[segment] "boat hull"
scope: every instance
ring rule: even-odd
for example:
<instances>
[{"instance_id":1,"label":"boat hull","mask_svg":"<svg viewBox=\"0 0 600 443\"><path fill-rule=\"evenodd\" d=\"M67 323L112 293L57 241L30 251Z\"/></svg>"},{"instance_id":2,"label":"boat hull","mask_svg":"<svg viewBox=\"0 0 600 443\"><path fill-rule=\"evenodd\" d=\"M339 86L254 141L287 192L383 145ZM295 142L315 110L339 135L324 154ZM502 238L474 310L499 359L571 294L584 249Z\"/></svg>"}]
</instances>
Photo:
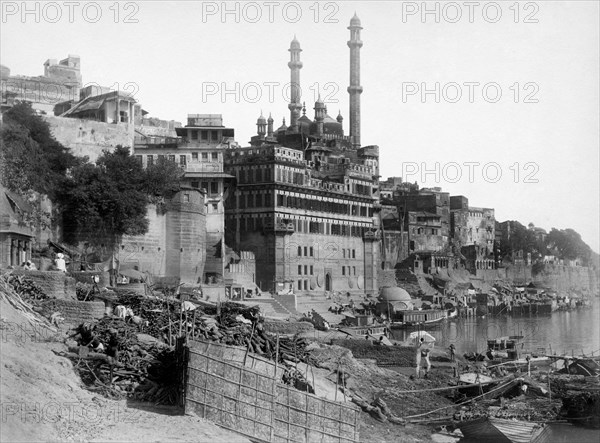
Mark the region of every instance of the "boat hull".
<instances>
[{"instance_id":1,"label":"boat hull","mask_svg":"<svg viewBox=\"0 0 600 443\"><path fill-rule=\"evenodd\" d=\"M466 438L481 441L506 442L509 443L537 443L544 440L547 429L545 425L536 423L504 419L484 417L459 423L456 427L458 427Z\"/></svg>"}]
</instances>

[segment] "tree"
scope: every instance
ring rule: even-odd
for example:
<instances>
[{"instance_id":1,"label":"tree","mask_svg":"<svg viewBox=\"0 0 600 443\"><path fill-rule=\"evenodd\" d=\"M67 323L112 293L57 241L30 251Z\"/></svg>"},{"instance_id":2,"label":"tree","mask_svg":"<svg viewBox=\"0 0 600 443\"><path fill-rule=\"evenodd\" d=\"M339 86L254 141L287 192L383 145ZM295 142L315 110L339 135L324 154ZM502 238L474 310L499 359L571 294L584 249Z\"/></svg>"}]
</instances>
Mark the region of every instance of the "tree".
<instances>
[{"instance_id":1,"label":"tree","mask_svg":"<svg viewBox=\"0 0 600 443\"><path fill-rule=\"evenodd\" d=\"M178 192L181 181L185 173L181 167L176 162L168 160L164 158L159 158L157 163L152 164L146 168L146 174L144 184L144 192L148 195L149 203L159 204L163 202L165 198L168 198Z\"/></svg>"},{"instance_id":2,"label":"tree","mask_svg":"<svg viewBox=\"0 0 600 443\"><path fill-rule=\"evenodd\" d=\"M122 235L141 235L147 232L149 223L146 214L147 204L177 191L182 172L179 168L166 165L162 171L152 168L145 170L135 157L130 155L129 148L117 146L113 152L104 151L95 164L86 163L72 169L70 178L66 181L58 201L62 215L63 238L67 243L74 244L86 242L94 246L103 246L110 250L119 243Z\"/></svg>"},{"instance_id":3,"label":"tree","mask_svg":"<svg viewBox=\"0 0 600 443\"><path fill-rule=\"evenodd\" d=\"M586 266L590 263L592 255L592 250L582 239L579 233L578 233L572 229L558 230L553 227L547 238L547 243L548 247L556 251L560 259L574 260L578 258L581 259L583 265Z\"/></svg>"},{"instance_id":4,"label":"tree","mask_svg":"<svg viewBox=\"0 0 600 443\"><path fill-rule=\"evenodd\" d=\"M62 187L67 171L86 160L75 156L52 136L48 123L35 113L30 103L22 102L17 104L6 112L3 117L3 126L1 131L2 145L0 152L0 168L2 184L9 189L24 196L31 196L32 191L43 194L54 200Z\"/></svg>"}]
</instances>

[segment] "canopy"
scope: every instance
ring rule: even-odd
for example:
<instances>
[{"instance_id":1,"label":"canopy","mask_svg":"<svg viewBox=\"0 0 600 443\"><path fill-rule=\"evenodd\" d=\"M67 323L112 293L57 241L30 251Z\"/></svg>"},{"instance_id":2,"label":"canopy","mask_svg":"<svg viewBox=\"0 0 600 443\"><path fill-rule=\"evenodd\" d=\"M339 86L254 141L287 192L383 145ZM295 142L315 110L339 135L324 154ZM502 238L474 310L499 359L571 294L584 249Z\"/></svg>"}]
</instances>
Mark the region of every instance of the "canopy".
<instances>
[{"instance_id":1,"label":"canopy","mask_svg":"<svg viewBox=\"0 0 600 443\"><path fill-rule=\"evenodd\" d=\"M409 336L411 339L424 338L424 342L428 343L432 343L436 341L435 337L434 337L427 332L425 331L414 331L416 332L412 332Z\"/></svg>"}]
</instances>

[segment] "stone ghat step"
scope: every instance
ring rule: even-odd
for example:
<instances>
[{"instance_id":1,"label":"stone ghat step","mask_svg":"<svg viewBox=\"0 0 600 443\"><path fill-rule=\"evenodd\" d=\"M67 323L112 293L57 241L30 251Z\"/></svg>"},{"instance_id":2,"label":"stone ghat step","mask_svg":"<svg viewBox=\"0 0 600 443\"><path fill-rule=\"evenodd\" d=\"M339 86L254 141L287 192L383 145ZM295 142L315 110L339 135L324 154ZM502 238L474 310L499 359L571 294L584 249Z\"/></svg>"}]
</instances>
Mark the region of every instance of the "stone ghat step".
<instances>
[{"instance_id":1,"label":"stone ghat step","mask_svg":"<svg viewBox=\"0 0 600 443\"><path fill-rule=\"evenodd\" d=\"M275 318L286 319L290 317L291 313L283 308L279 303L272 299L261 300L257 299L258 300L253 300L235 301L235 302L249 307L254 306L259 306L262 315L265 316Z\"/></svg>"},{"instance_id":2,"label":"stone ghat step","mask_svg":"<svg viewBox=\"0 0 600 443\"><path fill-rule=\"evenodd\" d=\"M320 317L331 325L337 325L341 323L344 319L345 317L344 315L340 315L329 312L320 312L314 311L312 316L319 317Z\"/></svg>"}]
</instances>

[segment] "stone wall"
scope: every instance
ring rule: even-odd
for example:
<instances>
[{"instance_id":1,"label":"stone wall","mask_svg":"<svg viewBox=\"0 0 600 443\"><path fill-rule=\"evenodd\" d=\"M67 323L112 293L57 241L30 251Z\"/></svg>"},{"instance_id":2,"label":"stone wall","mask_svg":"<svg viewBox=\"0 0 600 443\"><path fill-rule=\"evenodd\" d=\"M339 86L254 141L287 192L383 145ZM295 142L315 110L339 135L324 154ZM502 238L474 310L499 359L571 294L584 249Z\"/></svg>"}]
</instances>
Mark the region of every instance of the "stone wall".
<instances>
[{"instance_id":1,"label":"stone wall","mask_svg":"<svg viewBox=\"0 0 600 443\"><path fill-rule=\"evenodd\" d=\"M204 194L198 189L189 188L181 191L168 203L166 218L166 276L179 276L182 283L195 284L202 280L206 258L206 218L204 202Z\"/></svg>"},{"instance_id":2,"label":"stone wall","mask_svg":"<svg viewBox=\"0 0 600 443\"><path fill-rule=\"evenodd\" d=\"M572 290L581 291L588 291L597 294L599 289L598 278L598 272L591 268L582 267L555 265L546 264L542 272L534 275L532 272L532 267L528 265L517 264L496 270L477 270L476 278L492 284L497 279L507 280L512 283L525 285L531 282L542 287L549 287L557 291L564 292Z\"/></svg>"},{"instance_id":3,"label":"stone wall","mask_svg":"<svg viewBox=\"0 0 600 443\"><path fill-rule=\"evenodd\" d=\"M60 143L69 148L74 155L81 156L88 156L91 162L94 162L101 154L103 150L112 150L118 145L133 148L134 136L134 124L112 124L100 122L70 118L50 116L43 117L50 126L53 135Z\"/></svg>"},{"instance_id":4,"label":"stone wall","mask_svg":"<svg viewBox=\"0 0 600 443\"><path fill-rule=\"evenodd\" d=\"M65 273L58 271L29 271L17 269L12 271L14 275L23 275L34 282L48 297L56 299L72 300L76 300L75 285L75 279L66 275Z\"/></svg>"},{"instance_id":5,"label":"stone wall","mask_svg":"<svg viewBox=\"0 0 600 443\"><path fill-rule=\"evenodd\" d=\"M147 212L147 216L149 220L149 227L148 231L145 235L137 236L124 236L118 252L117 258L121 264L135 267L142 272L146 271L155 276L165 276L166 264L166 215L159 212L155 205L148 205Z\"/></svg>"},{"instance_id":6,"label":"stone wall","mask_svg":"<svg viewBox=\"0 0 600 443\"><path fill-rule=\"evenodd\" d=\"M142 272L147 271L155 277L166 277L175 278L181 283L197 285L203 274L206 255L206 248L205 209L203 201L203 194L198 189L184 189L165 205L166 212L159 211L155 205L149 205L147 213L150 222L148 233L141 236L124 236L117 257L121 264L132 266Z\"/></svg>"},{"instance_id":7,"label":"stone wall","mask_svg":"<svg viewBox=\"0 0 600 443\"><path fill-rule=\"evenodd\" d=\"M103 318L105 310L105 302L98 302L70 300L49 300L42 303L42 305L45 310L55 312L59 312L65 319L65 323L73 325L78 325L85 322L91 322Z\"/></svg>"},{"instance_id":8,"label":"stone wall","mask_svg":"<svg viewBox=\"0 0 600 443\"><path fill-rule=\"evenodd\" d=\"M396 274L396 269L390 269L388 270L378 270L378 282L379 288L388 287L397 287Z\"/></svg>"}]
</instances>

